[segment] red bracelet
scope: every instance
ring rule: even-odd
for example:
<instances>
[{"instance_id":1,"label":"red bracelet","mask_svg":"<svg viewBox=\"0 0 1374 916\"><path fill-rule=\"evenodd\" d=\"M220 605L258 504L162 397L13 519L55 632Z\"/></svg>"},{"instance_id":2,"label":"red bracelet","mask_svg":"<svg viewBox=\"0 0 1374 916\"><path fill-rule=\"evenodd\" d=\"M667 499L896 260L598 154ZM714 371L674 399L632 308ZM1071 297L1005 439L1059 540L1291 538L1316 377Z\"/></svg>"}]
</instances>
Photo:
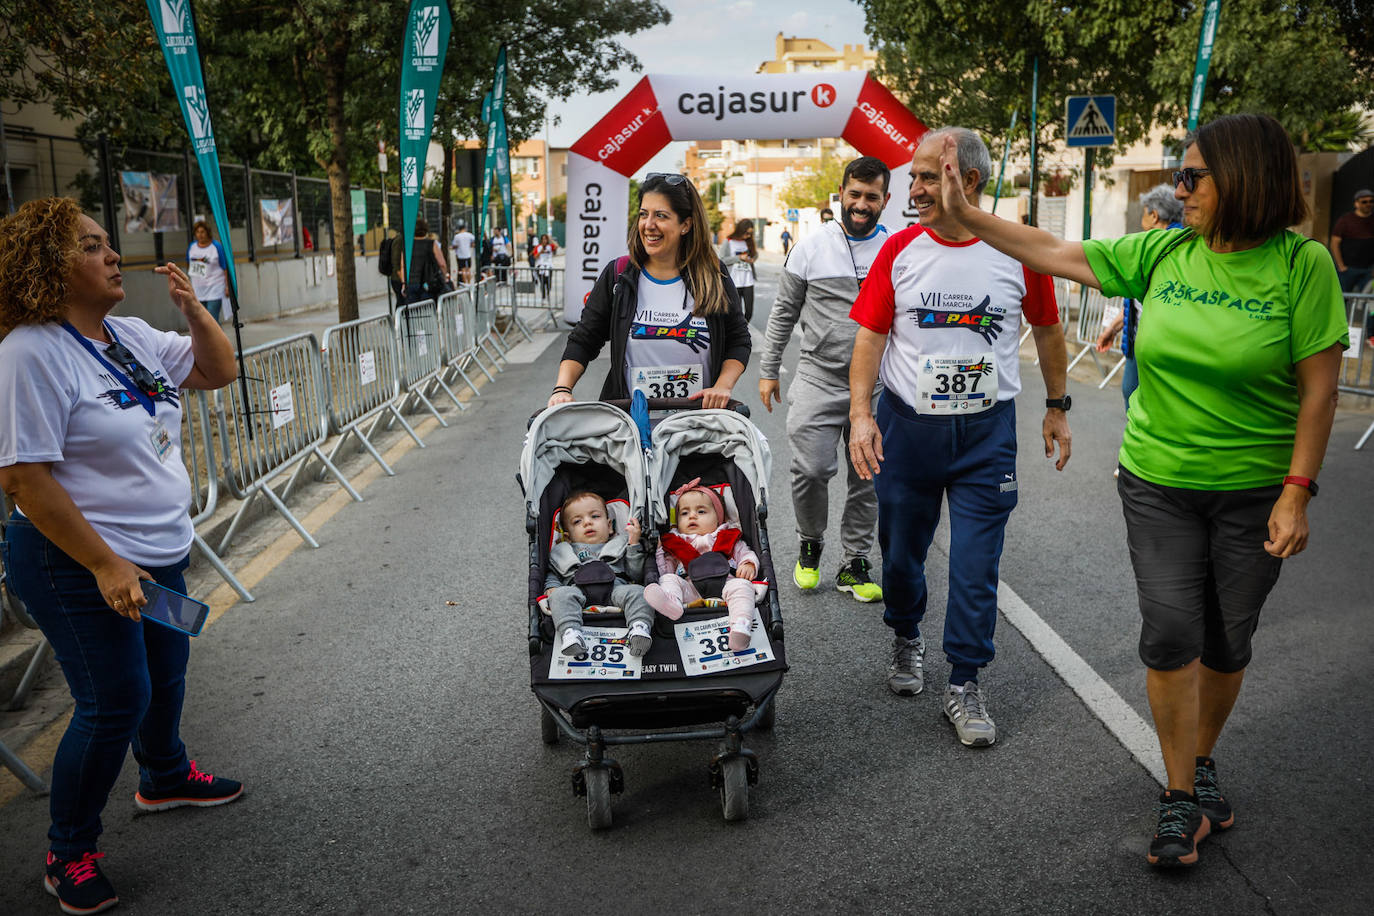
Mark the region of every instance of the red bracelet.
<instances>
[{"instance_id":1,"label":"red bracelet","mask_svg":"<svg viewBox=\"0 0 1374 916\"><path fill-rule=\"evenodd\" d=\"M1296 485L1308 489L1313 497L1317 496L1318 490L1318 486L1315 480L1310 478L1290 475L1283 479L1283 485Z\"/></svg>"}]
</instances>

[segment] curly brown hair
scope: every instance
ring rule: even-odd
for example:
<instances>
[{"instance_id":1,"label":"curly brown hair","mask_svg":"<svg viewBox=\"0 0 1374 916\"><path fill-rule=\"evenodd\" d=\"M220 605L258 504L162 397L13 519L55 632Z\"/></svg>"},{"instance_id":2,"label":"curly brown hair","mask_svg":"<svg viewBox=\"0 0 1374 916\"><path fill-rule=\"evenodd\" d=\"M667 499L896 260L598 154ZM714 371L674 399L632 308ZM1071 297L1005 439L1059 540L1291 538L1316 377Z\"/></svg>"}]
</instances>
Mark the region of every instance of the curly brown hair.
<instances>
[{"instance_id":1,"label":"curly brown hair","mask_svg":"<svg viewBox=\"0 0 1374 916\"><path fill-rule=\"evenodd\" d=\"M62 321L64 317L69 282L82 256L77 240L82 210L73 199L61 197L50 197L30 201L0 222L0 338L20 325Z\"/></svg>"}]
</instances>

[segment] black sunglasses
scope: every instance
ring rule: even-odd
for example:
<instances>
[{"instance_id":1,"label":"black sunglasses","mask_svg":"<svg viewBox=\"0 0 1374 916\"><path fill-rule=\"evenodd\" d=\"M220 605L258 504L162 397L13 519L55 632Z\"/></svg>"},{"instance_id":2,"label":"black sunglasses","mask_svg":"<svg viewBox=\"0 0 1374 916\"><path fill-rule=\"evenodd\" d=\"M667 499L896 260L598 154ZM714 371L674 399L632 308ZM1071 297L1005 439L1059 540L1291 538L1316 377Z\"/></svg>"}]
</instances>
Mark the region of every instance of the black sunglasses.
<instances>
[{"instance_id":1,"label":"black sunglasses","mask_svg":"<svg viewBox=\"0 0 1374 916\"><path fill-rule=\"evenodd\" d=\"M1187 192L1191 193L1195 190L1198 178L1210 175L1212 170L1188 167L1172 172L1173 183L1175 187L1181 182Z\"/></svg>"},{"instance_id":2,"label":"black sunglasses","mask_svg":"<svg viewBox=\"0 0 1374 916\"><path fill-rule=\"evenodd\" d=\"M645 178L645 184L656 181L661 181L670 186L678 186L688 181L687 176L677 173L664 173L656 172L654 173L648 173Z\"/></svg>"},{"instance_id":3,"label":"black sunglasses","mask_svg":"<svg viewBox=\"0 0 1374 916\"><path fill-rule=\"evenodd\" d=\"M135 385L150 396L160 393L163 389L162 383L147 369L138 363L133 353L121 343L117 342L112 343L105 349L105 353L122 366L129 374Z\"/></svg>"}]
</instances>

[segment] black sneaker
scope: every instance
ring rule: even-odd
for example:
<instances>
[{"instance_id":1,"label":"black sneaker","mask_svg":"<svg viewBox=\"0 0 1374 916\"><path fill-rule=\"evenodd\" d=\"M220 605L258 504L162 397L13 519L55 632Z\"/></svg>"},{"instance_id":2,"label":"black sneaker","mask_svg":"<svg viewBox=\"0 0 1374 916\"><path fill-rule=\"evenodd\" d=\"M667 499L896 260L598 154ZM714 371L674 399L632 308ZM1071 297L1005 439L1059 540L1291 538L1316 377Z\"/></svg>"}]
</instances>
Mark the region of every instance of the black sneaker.
<instances>
[{"instance_id":1,"label":"black sneaker","mask_svg":"<svg viewBox=\"0 0 1374 916\"><path fill-rule=\"evenodd\" d=\"M1213 830L1220 831L1230 828L1235 823L1235 816L1231 805L1221 794L1217 785L1217 772L1215 762L1211 757L1196 757L1194 793L1199 807L1211 823Z\"/></svg>"},{"instance_id":2,"label":"black sneaker","mask_svg":"<svg viewBox=\"0 0 1374 916\"><path fill-rule=\"evenodd\" d=\"M141 786L135 796L136 806L145 811L156 812L183 806L211 807L226 804L237 800L243 793L242 783L230 779L215 777L211 774L199 771L193 759L187 778L180 784L165 790L157 791Z\"/></svg>"},{"instance_id":3,"label":"black sneaker","mask_svg":"<svg viewBox=\"0 0 1374 916\"><path fill-rule=\"evenodd\" d=\"M1177 790L1167 790L1160 795L1158 809L1159 820L1157 830L1152 839L1147 856L1149 864L1163 867L1195 865L1199 858L1197 844L1209 834L1210 822L1200 809L1193 795Z\"/></svg>"},{"instance_id":4,"label":"black sneaker","mask_svg":"<svg viewBox=\"0 0 1374 916\"><path fill-rule=\"evenodd\" d=\"M118 898L110 881L103 875L97 862L105 854L92 852L84 853L80 859L66 861L58 859L49 851L46 860L45 890L57 898L63 912L69 914L94 914L108 909L118 904Z\"/></svg>"},{"instance_id":5,"label":"black sneaker","mask_svg":"<svg viewBox=\"0 0 1374 916\"><path fill-rule=\"evenodd\" d=\"M794 582L800 589L807 590L815 589L819 585L820 576L819 567L822 545L820 541L802 538L800 541L799 556L794 572Z\"/></svg>"}]
</instances>

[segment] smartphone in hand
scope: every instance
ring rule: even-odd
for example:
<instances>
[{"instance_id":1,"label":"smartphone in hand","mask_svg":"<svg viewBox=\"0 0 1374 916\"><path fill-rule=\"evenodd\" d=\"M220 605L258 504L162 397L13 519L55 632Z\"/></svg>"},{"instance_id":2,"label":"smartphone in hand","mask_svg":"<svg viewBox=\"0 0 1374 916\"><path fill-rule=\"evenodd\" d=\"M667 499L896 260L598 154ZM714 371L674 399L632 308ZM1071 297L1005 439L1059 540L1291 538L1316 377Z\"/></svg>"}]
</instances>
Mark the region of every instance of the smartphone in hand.
<instances>
[{"instance_id":1,"label":"smartphone in hand","mask_svg":"<svg viewBox=\"0 0 1374 916\"><path fill-rule=\"evenodd\" d=\"M207 619L209 608L206 604L163 586L152 580L140 580L147 603L140 611L142 618L192 636L199 635Z\"/></svg>"}]
</instances>

